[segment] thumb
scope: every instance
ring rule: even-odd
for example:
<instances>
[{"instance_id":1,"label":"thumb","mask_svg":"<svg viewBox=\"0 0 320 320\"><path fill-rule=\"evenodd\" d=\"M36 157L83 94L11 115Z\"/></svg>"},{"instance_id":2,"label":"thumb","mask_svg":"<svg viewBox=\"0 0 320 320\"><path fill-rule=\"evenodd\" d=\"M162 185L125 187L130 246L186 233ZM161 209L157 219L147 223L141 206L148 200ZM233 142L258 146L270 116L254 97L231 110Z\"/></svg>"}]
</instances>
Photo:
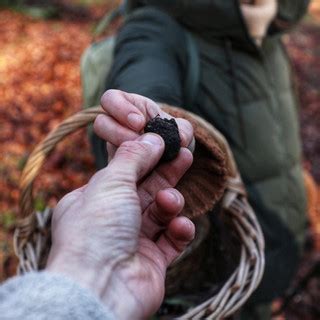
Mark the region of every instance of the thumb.
<instances>
[{"instance_id":1,"label":"thumb","mask_svg":"<svg viewBox=\"0 0 320 320\"><path fill-rule=\"evenodd\" d=\"M109 172L113 177L115 179L121 181L125 178L125 181L136 183L153 169L159 161L164 151L164 141L159 135L151 133L142 135L133 141L127 141L121 144L117 150L112 160L107 168Z\"/></svg>"}]
</instances>

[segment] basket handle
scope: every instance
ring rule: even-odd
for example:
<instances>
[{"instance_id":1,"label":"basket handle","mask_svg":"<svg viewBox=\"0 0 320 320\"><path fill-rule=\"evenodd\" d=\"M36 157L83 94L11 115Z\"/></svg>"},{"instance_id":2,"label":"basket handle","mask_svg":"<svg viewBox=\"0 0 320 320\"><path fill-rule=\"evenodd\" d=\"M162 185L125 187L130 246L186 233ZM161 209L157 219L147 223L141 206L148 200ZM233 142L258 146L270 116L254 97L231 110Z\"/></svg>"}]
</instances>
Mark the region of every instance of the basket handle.
<instances>
[{"instance_id":1,"label":"basket handle","mask_svg":"<svg viewBox=\"0 0 320 320\"><path fill-rule=\"evenodd\" d=\"M207 315L210 319L228 317L242 306L261 281L264 269L264 240L261 228L254 213L246 199L245 191L230 148L226 140L221 133L211 126L208 122L192 113L176 108L169 106L162 106L164 111L178 117L183 116L188 120L192 120L193 126L202 125L209 131L212 137L226 155L226 163L229 177L222 203L223 210L231 216L234 225L242 242L242 249L240 265L222 288L220 292L197 307L192 309L180 319L202 318ZM33 213L33 183L41 168L46 158L60 140L76 130L94 121L97 115L104 112L101 107L92 107L76 114L65 120L46 137L34 150L31 154L22 173L20 184L21 195L20 202L21 213L14 236L14 250L20 261L20 270L37 270L45 260L48 237L48 226L50 222L51 213L49 209L42 213Z\"/></svg>"},{"instance_id":2,"label":"basket handle","mask_svg":"<svg viewBox=\"0 0 320 320\"><path fill-rule=\"evenodd\" d=\"M24 219L33 213L33 183L39 172L47 156L61 140L78 129L84 127L93 121L97 115L104 112L101 107L92 107L77 113L63 121L59 126L52 130L44 140L38 144L29 157L21 175L20 182L20 200L19 204L20 210L20 214L19 218Z\"/></svg>"}]
</instances>

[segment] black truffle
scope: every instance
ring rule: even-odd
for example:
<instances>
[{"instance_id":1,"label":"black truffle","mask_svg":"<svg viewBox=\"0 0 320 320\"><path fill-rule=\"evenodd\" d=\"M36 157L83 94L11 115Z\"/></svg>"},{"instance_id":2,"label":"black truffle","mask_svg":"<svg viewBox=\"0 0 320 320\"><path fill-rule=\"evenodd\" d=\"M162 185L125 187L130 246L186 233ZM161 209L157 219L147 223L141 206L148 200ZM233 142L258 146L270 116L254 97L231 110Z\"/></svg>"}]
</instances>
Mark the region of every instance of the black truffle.
<instances>
[{"instance_id":1,"label":"black truffle","mask_svg":"<svg viewBox=\"0 0 320 320\"><path fill-rule=\"evenodd\" d=\"M165 162L173 160L178 155L180 148L181 141L180 139L178 127L175 119L164 119L157 116L149 121L146 125L144 129L145 133L149 132L158 134L162 137L165 143L165 150L161 159L161 161Z\"/></svg>"}]
</instances>

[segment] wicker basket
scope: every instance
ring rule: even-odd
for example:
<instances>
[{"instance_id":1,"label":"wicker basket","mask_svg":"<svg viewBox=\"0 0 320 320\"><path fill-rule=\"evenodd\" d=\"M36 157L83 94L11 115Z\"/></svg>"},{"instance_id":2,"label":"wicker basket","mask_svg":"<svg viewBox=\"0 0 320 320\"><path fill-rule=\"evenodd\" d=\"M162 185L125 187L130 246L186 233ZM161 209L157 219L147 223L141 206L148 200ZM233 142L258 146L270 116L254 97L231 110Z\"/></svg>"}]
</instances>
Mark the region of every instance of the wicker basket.
<instances>
[{"instance_id":1,"label":"wicker basket","mask_svg":"<svg viewBox=\"0 0 320 320\"><path fill-rule=\"evenodd\" d=\"M226 164L228 175L227 185L221 203L222 213L230 218L233 230L237 235L240 248L240 260L238 266L229 278L215 295L189 311L178 319L219 319L231 316L244 304L261 281L264 269L264 239L260 226L252 209L248 203L244 187L228 144L222 135L203 119L189 112L183 111L182 115L179 109L171 107L164 107L165 111L175 116L183 115L196 126L204 128L226 156ZM78 113L64 121L45 138L34 150L30 156L22 174L20 185L21 192L20 203L20 216L14 236L14 247L15 253L19 259L18 273L24 273L44 268L50 247L50 226L52 209L48 208L42 212L35 212L33 208L33 183L49 153L53 150L57 143L69 134L80 128L85 126L92 122L98 114L103 112L100 107L93 107ZM201 223L199 237L173 264L168 272L168 276L178 273L192 251L196 249L204 238L207 228Z\"/></svg>"}]
</instances>

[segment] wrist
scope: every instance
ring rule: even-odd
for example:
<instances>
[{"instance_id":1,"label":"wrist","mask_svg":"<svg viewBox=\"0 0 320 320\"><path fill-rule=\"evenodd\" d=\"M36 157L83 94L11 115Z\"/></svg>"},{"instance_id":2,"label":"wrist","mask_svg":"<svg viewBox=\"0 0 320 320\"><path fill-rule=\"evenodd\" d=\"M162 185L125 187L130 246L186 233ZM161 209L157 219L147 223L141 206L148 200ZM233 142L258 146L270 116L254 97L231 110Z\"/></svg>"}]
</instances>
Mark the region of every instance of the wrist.
<instances>
[{"instance_id":1,"label":"wrist","mask_svg":"<svg viewBox=\"0 0 320 320\"><path fill-rule=\"evenodd\" d=\"M83 257L78 257L72 253L67 250L62 249L58 249L53 246L51 249L47 264L45 270L49 272L65 275L66 276L77 283L81 286L89 290L100 299L103 297L105 290L108 285L110 277L112 271L110 266L106 263L107 264L101 264L94 261L89 261Z\"/></svg>"},{"instance_id":2,"label":"wrist","mask_svg":"<svg viewBox=\"0 0 320 320\"><path fill-rule=\"evenodd\" d=\"M82 287L87 289L92 293L115 315L116 319L122 320L131 319L141 319L140 312L137 313L137 307L140 303L136 299L134 295L128 289L126 284L119 275L122 272L117 272L118 267L111 267L109 263L99 263L95 261L86 259L84 255L78 255L82 257L80 258L76 255L65 248L59 249L54 246L52 246L45 270L48 272L62 275L67 277Z\"/></svg>"}]
</instances>

